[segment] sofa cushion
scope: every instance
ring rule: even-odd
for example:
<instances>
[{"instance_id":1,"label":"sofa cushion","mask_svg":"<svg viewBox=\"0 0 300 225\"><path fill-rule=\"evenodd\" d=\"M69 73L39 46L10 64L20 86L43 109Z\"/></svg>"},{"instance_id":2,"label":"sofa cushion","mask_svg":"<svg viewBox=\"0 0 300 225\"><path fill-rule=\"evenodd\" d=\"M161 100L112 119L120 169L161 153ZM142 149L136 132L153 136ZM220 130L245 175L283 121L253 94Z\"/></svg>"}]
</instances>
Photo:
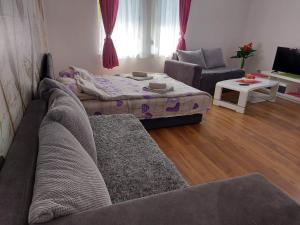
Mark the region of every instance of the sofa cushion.
<instances>
[{"instance_id":1,"label":"sofa cushion","mask_svg":"<svg viewBox=\"0 0 300 225\"><path fill-rule=\"evenodd\" d=\"M80 107L84 112L86 112L84 107L79 99L72 91L65 87L65 85L55 80L51 79L45 78L40 83L38 91L39 93L40 98L45 100L48 101L50 96L55 89L59 89L63 91L73 98L73 99Z\"/></svg>"},{"instance_id":2,"label":"sofa cushion","mask_svg":"<svg viewBox=\"0 0 300 225\"><path fill-rule=\"evenodd\" d=\"M91 123L94 133L98 156L98 167L101 172L106 183L113 203L116 203L129 200L182 188L186 187L187 184L172 162L166 156L160 149L137 118L132 115L109 115L105 116L96 116L90 117Z\"/></svg>"},{"instance_id":3,"label":"sofa cushion","mask_svg":"<svg viewBox=\"0 0 300 225\"><path fill-rule=\"evenodd\" d=\"M111 205L111 201L104 181L95 163L82 147L76 139L65 127L58 123L53 121L46 115L40 129L39 136L40 141L39 148L33 197L29 213L29 223L44 223L58 217L76 213L99 207Z\"/></svg>"},{"instance_id":4,"label":"sofa cushion","mask_svg":"<svg viewBox=\"0 0 300 225\"><path fill-rule=\"evenodd\" d=\"M42 59L41 66L41 73L40 79L42 80L44 78L55 79L54 71L53 66L53 59L51 54L49 53L45 53Z\"/></svg>"},{"instance_id":5,"label":"sofa cushion","mask_svg":"<svg viewBox=\"0 0 300 225\"><path fill-rule=\"evenodd\" d=\"M17 130L13 141L10 147L0 174L0 225L23 225L27 223L29 207L31 202L33 189L35 172L39 141L38 134L41 123L47 111L47 105L45 101L41 100L34 100L29 103L25 113Z\"/></svg>"},{"instance_id":6,"label":"sofa cushion","mask_svg":"<svg viewBox=\"0 0 300 225\"><path fill-rule=\"evenodd\" d=\"M49 99L49 111L47 116L54 121L60 123L72 133L82 146L85 149L95 162L97 162L97 156L93 133L90 123L89 119L86 113L82 111L76 102L67 94L63 91L59 89L55 89L52 93Z\"/></svg>"},{"instance_id":7,"label":"sofa cushion","mask_svg":"<svg viewBox=\"0 0 300 225\"><path fill-rule=\"evenodd\" d=\"M222 181L219 181L207 184L195 186L181 190L165 193L131 201L99 209L92 210L81 214L62 218L47 225L85 225L89 224L98 225L169 225L300 225L300 206L261 176L255 174L253 175Z\"/></svg>"},{"instance_id":8,"label":"sofa cushion","mask_svg":"<svg viewBox=\"0 0 300 225\"><path fill-rule=\"evenodd\" d=\"M199 65L200 67L205 68L206 68L206 66L204 58L202 51L203 50L189 51L182 51L180 50L177 52L179 61L186 62Z\"/></svg>"},{"instance_id":9,"label":"sofa cushion","mask_svg":"<svg viewBox=\"0 0 300 225\"><path fill-rule=\"evenodd\" d=\"M214 48L212 49L202 49L202 50L204 57L207 70L208 69L216 68L221 67L225 67L225 64L223 56L222 49L220 48Z\"/></svg>"},{"instance_id":10,"label":"sofa cushion","mask_svg":"<svg viewBox=\"0 0 300 225\"><path fill-rule=\"evenodd\" d=\"M5 160L3 156L0 156L0 173L1 171L1 170L3 166Z\"/></svg>"}]
</instances>

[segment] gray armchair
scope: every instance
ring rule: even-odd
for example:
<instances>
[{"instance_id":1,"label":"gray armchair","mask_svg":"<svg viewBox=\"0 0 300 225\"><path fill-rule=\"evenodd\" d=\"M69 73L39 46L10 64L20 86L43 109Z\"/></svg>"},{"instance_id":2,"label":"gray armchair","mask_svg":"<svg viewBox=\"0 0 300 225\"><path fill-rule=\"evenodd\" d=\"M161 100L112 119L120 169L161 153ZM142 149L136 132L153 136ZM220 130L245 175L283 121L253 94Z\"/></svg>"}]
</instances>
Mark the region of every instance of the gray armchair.
<instances>
[{"instance_id":1,"label":"gray armchair","mask_svg":"<svg viewBox=\"0 0 300 225\"><path fill-rule=\"evenodd\" d=\"M199 65L185 62L180 62L177 60L166 60L165 63L164 69L164 73L168 74L171 77L188 85L194 87L198 84L197 80L201 77L202 72L202 68Z\"/></svg>"},{"instance_id":2,"label":"gray armchair","mask_svg":"<svg viewBox=\"0 0 300 225\"><path fill-rule=\"evenodd\" d=\"M217 82L225 80L240 78L244 76L245 72L241 69L231 68L226 67L221 49L203 49L198 51L193 51L200 53L203 58L201 62L197 63L197 59L190 57L182 57L181 53L186 54L193 54L193 52L182 52L174 53L171 60L166 60L165 63L164 72L171 77L184 83L188 85L209 93L213 96L215 88ZM199 58L199 55L195 56Z\"/></svg>"}]
</instances>

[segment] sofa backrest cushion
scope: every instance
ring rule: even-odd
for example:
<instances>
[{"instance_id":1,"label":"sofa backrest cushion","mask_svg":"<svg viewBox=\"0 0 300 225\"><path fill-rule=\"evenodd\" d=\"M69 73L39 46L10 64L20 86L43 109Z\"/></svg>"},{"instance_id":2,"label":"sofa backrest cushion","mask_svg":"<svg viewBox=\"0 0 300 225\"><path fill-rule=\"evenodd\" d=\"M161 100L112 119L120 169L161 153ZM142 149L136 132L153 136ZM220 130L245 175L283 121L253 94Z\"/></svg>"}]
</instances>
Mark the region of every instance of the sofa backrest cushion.
<instances>
[{"instance_id":1,"label":"sofa backrest cushion","mask_svg":"<svg viewBox=\"0 0 300 225\"><path fill-rule=\"evenodd\" d=\"M175 51L173 54L172 52L171 60L179 61L177 60L179 60L178 55L177 51L176 53Z\"/></svg>"},{"instance_id":2,"label":"sofa backrest cushion","mask_svg":"<svg viewBox=\"0 0 300 225\"><path fill-rule=\"evenodd\" d=\"M63 91L73 98L73 99L80 107L84 112L86 112L85 109L80 100L76 95L63 84L55 80L51 79L45 78L40 83L38 91L39 93L40 98L46 101L48 101L52 93L55 89L59 89Z\"/></svg>"},{"instance_id":3,"label":"sofa backrest cushion","mask_svg":"<svg viewBox=\"0 0 300 225\"><path fill-rule=\"evenodd\" d=\"M46 115L39 132L39 140L40 140L33 197L28 219L29 223L43 223L59 217L81 212L92 209L111 205L111 200L102 176L95 163L83 148L77 140L65 127L58 123L53 121Z\"/></svg>"},{"instance_id":4,"label":"sofa backrest cushion","mask_svg":"<svg viewBox=\"0 0 300 225\"><path fill-rule=\"evenodd\" d=\"M47 105L45 101L39 100L33 100L28 106L26 111L16 132L16 134L8 152L2 169L0 175L0 225L24 225L28 224L27 222L29 207L31 202L33 189L36 163L36 159L38 152L39 139L38 136L39 128L42 120L47 110Z\"/></svg>"},{"instance_id":5,"label":"sofa backrest cushion","mask_svg":"<svg viewBox=\"0 0 300 225\"><path fill-rule=\"evenodd\" d=\"M88 116L76 103L68 94L63 91L59 89L55 89L52 93L49 99L49 111L47 115L50 119L61 124L70 131L95 162L97 162L97 155L93 133Z\"/></svg>"},{"instance_id":6,"label":"sofa backrest cushion","mask_svg":"<svg viewBox=\"0 0 300 225\"><path fill-rule=\"evenodd\" d=\"M205 60L203 55L202 50L190 51L184 51L178 50L180 51L177 51L179 61L195 64L196 64L203 68L206 68Z\"/></svg>"},{"instance_id":7,"label":"sofa backrest cushion","mask_svg":"<svg viewBox=\"0 0 300 225\"><path fill-rule=\"evenodd\" d=\"M226 66L225 63L223 56L223 53L221 48L214 48L210 49L202 49L202 50L204 57L207 70L208 69L216 68L220 67L224 67Z\"/></svg>"},{"instance_id":8,"label":"sofa backrest cushion","mask_svg":"<svg viewBox=\"0 0 300 225\"><path fill-rule=\"evenodd\" d=\"M2 167L4 163L5 159L3 156L0 156L0 172L2 168Z\"/></svg>"},{"instance_id":9,"label":"sofa backrest cushion","mask_svg":"<svg viewBox=\"0 0 300 225\"><path fill-rule=\"evenodd\" d=\"M45 53L42 59L41 70L40 75L41 73L40 79L42 80L44 78L55 79L53 64L53 59L51 54L49 53L46 54Z\"/></svg>"}]
</instances>

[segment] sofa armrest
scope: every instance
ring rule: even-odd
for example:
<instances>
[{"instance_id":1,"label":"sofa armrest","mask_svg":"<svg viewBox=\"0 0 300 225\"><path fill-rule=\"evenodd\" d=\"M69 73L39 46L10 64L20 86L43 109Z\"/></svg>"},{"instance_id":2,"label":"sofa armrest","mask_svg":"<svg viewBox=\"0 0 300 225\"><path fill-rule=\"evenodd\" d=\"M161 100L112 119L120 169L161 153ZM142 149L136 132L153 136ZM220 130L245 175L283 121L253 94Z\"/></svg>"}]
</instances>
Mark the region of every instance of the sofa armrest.
<instances>
[{"instance_id":1,"label":"sofa armrest","mask_svg":"<svg viewBox=\"0 0 300 225\"><path fill-rule=\"evenodd\" d=\"M164 71L167 75L190 86L195 86L195 82L197 78L201 77L202 68L198 65L189 63L181 62L174 60L166 60L165 62Z\"/></svg>"},{"instance_id":2,"label":"sofa armrest","mask_svg":"<svg viewBox=\"0 0 300 225\"><path fill-rule=\"evenodd\" d=\"M188 188L130 201L110 206L60 218L44 225L128 225L198 225L202 224L211 225L236 224L280 224L297 225L300 220L300 206L266 180L266 179L259 175L254 174L252 175Z\"/></svg>"}]
</instances>

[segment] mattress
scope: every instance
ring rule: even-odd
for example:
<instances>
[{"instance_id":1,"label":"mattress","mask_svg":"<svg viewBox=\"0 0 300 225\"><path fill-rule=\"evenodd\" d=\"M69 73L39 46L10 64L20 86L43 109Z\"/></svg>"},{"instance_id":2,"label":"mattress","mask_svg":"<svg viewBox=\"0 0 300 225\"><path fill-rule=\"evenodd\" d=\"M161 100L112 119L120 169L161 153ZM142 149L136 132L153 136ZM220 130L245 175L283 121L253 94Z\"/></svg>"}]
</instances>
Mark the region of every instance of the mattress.
<instances>
[{"instance_id":1,"label":"mattress","mask_svg":"<svg viewBox=\"0 0 300 225\"><path fill-rule=\"evenodd\" d=\"M160 75L154 75L156 80L162 79L167 80L168 84L174 86L175 91L162 95L143 91L142 88L148 81L141 82L123 77L109 76L97 76L95 78L98 82L98 86L107 93L111 93L112 98L108 100L99 99L81 92L73 81L65 85L79 96L89 116L96 115L127 114L134 114L139 120L148 119L164 118L200 114L205 114L209 109L211 105L211 96L207 93L184 84L169 77L165 74Z\"/></svg>"},{"instance_id":2,"label":"mattress","mask_svg":"<svg viewBox=\"0 0 300 225\"><path fill-rule=\"evenodd\" d=\"M199 114L203 114L209 110L211 100L209 96L203 95L195 96L176 97L168 98L140 99L121 100L111 101L88 100L82 101L82 102L89 116L90 115L100 115L123 114L131 114L135 115L138 119L149 119L171 117L188 115Z\"/></svg>"}]
</instances>

